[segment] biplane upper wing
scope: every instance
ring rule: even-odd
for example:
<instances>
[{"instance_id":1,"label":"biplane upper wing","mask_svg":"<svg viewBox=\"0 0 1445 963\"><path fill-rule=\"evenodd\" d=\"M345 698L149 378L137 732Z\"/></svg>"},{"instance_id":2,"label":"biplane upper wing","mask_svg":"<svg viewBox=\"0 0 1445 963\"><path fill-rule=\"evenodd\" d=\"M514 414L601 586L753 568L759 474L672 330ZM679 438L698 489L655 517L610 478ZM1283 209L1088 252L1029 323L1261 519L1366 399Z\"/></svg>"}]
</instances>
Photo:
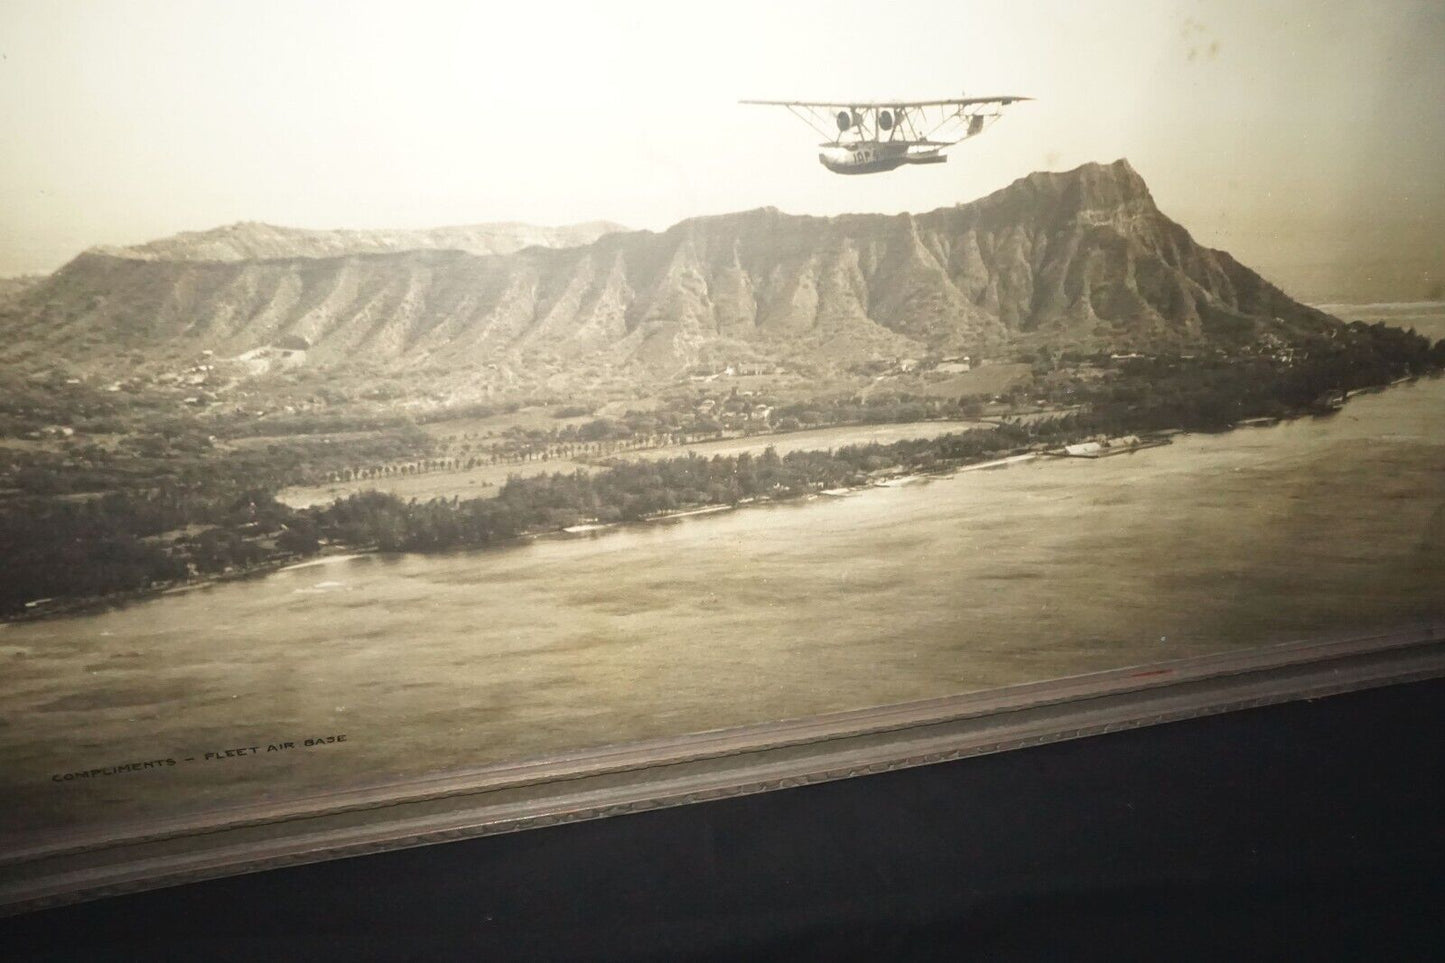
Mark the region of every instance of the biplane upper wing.
<instances>
[{"instance_id":1,"label":"biplane upper wing","mask_svg":"<svg viewBox=\"0 0 1445 963\"><path fill-rule=\"evenodd\" d=\"M993 103L998 103L1006 106L1017 101L1028 101L1034 98L1014 95L999 95L997 96L956 98L920 101L832 101L828 102L806 101L760 100L747 99L739 102L745 104L797 107L853 109L882 109L915 108L935 106L966 106Z\"/></svg>"}]
</instances>

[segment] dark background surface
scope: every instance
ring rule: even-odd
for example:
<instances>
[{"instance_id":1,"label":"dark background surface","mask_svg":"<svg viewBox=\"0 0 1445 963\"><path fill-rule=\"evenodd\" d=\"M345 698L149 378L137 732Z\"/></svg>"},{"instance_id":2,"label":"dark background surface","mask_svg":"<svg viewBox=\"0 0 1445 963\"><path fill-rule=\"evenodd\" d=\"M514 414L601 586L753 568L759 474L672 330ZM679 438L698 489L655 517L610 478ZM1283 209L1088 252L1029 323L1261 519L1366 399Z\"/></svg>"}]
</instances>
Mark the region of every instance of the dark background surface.
<instances>
[{"instance_id":1,"label":"dark background surface","mask_svg":"<svg viewBox=\"0 0 1445 963\"><path fill-rule=\"evenodd\" d=\"M5 956L14 959L468 959L1207 959L1445 959L1445 766L1437 739L1445 719L1445 680L1247 711L898 772L630 816L256 874L62 908L0 921Z\"/></svg>"}]
</instances>

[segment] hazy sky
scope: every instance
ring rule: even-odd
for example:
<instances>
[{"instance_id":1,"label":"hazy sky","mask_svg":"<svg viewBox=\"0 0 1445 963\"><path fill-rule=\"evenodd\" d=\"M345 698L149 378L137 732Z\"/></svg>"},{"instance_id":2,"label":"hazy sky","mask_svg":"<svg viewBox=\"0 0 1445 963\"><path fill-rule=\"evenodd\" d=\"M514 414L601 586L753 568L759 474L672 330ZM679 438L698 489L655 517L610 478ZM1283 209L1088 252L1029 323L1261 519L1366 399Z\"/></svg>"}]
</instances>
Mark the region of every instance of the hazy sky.
<instances>
[{"instance_id":1,"label":"hazy sky","mask_svg":"<svg viewBox=\"0 0 1445 963\"><path fill-rule=\"evenodd\" d=\"M0 275L52 270L90 244L121 244L248 219L305 227L425 226L507 220L551 224L603 218L657 230L687 216L772 205L793 213L927 210L979 196L1029 172L1127 156L1149 183L1161 207L1205 241L1265 267L1354 256L1440 259L1445 229L1445 3L1435 0L1344 3L1327 0L1181 0L822 2L610 3L90 2L0 0ZM816 135L781 109L737 106L738 98L928 97L960 94L1029 94L983 137L953 149L949 164L847 179L816 163Z\"/></svg>"}]
</instances>

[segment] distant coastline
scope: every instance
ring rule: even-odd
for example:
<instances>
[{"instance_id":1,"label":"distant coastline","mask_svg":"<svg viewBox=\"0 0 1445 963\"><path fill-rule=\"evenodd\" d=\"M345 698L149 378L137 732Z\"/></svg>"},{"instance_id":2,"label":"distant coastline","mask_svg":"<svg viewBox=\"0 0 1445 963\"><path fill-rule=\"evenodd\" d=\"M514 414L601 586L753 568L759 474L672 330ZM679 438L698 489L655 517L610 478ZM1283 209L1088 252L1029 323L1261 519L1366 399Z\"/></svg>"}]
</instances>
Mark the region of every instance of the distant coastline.
<instances>
[{"instance_id":1,"label":"distant coastline","mask_svg":"<svg viewBox=\"0 0 1445 963\"><path fill-rule=\"evenodd\" d=\"M1312 303L1311 306L1319 310L1340 309L1351 309L1355 312L1390 309L1441 308L1445 308L1445 300L1418 300L1412 301L1352 302L1330 302Z\"/></svg>"},{"instance_id":2,"label":"distant coastline","mask_svg":"<svg viewBox=\"0 0 1445 963\"><path fill-rule=\"evenodd\" d=\"M1053 448L996 452L972 460L933 465L927 468L903 464L878 473L864 482L833 489L799 491L762 498L750 498L734 503L691 504L634 519L603 522L584 520L572 525L529 529L485 544L445 546L442 551L502 550L540 539L596 537L628 527L675 521L761 505L810 499L822 495L849 495L875 488L895 487L887 483L907 479L943 479L977 471L999 470L1040 459L1067 457L1061 444ZM267 560L244 568L141 589L85 598L56 599L42 608L0 616L0 625L86 615L119 608L176 593L194 591L214 585L247 580L348 559L387 554L435 554L438 549L385 549L375 545L327 544L312 555L302 557L291 555ZM1146 434L1136 444L1116 450L1115 454L1132 454L1170 444L1172 438L1218 432L1187 432L1175 430ZM1331 415L1334 411L1300 410L1282 418L1268 419L1273 422ZM1369 389L1374 393L1395 386L1397 382ZM1255 426L1242 421L1228 430Z\"/></svg>"},{"instance_id":3,"label":"distant coastline","mask_svg":"<svg viewBox=\"0 0 1445 963\"><path fill-rule=\"evenodd\" d=\"M434 497L425 502L371 490L299 510L276 499L286 477L296 477L305 452L327 450L327 437L298 452L266 441L220 457L194 436L149 435L115 455L67 436L55 440L45 468L23 445L18 449L25 492L5 503L6 580L0 604L8 621L44 618L225 580L255 577L329 553L425 552L497 546L549 533L584 534L617 523L663 519L763 501L780 501L1045 452L1096 458L1153 443L1179 431L1212 432L1338 410L1351 394L1438 372L1445 366L1445 343L1383 323L1355 320L1296 346L1268 338L1236 354L1175 355L1039 353L1031 383L1011 389L997 416L972 415L977 428L956 433L779 453L772 447L702 457L694 452L666 458L666 448L648 448L645 428L601 418L555 428L557 413L529 432L516 427L505 443L525 438L519 456L535 473L505 478L489 498ZM875 410L857 394L836 400L795 403L788 421L836 423L840 414L917 419L920 412L963 411L976 405L964 396L942 404L897 395ZM396 432L364 441L380 460L410 443ZM434 459L402 473L374 467L354 473L361 480L457 464ZM77 479L66 472L92 450L108 457ZM736 400L741 407L771 409L754 401Z\"/></svg>"}]
</instances>

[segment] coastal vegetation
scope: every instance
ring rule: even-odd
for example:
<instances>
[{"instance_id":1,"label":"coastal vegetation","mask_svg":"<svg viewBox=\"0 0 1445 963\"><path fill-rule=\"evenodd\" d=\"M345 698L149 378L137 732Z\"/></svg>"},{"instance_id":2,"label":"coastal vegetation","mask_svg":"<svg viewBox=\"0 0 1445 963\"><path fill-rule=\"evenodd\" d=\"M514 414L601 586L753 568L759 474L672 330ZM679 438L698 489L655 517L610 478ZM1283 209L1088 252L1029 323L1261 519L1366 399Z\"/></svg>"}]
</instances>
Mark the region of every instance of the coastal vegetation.
<instances>
[{"instance_id":1,"label":"coastal vegetation","mask_svg":"<svg viewBox=\"0 0 1445 963\"><path fill-rule=\"evenodd\" d=\"M344 446L305 436L217 452L215 440L184 419L164 430L141 430L108 445L67 440L58 451L3 448L6 497L0 501L0 614L11 616L59 611L71 602L157 589L200 578L239 574L332 550L428 551L495 544L518 536L580 525L634 521L705 506L743 504L859 485L886 475L937 471L1030 450L1044 450L1099 436L1172 430L1216 431L1248 419L1331 411L1348 392L1442 370L1445 345L1381 324L1354 323L1299 344L1231 356L1040 356L1034 383L1003 400L1040 417L1002 417L993 426L927 439L778 454L614 460L599 470L512 477L491 498L438 498L422 503L368 490L317 508L293 509L275 500L280 487L363 460L383 468L407 457L425 465L430 437L412 424L363 435ZM946 417L979 412L982 398L943 400L886 395L879 398L841 397L769 406L774 431L788 418L802 425ZM592 454L606 454L605 442L677 432L683 412L629 412L615 419L585 417L568 409L569 423L544 434L549 444L593 445ZM729 398L736 413L755 411L761 402ZM24 415L26 408L12 404L4 413Z\"/></svg>"}]
</instances>

